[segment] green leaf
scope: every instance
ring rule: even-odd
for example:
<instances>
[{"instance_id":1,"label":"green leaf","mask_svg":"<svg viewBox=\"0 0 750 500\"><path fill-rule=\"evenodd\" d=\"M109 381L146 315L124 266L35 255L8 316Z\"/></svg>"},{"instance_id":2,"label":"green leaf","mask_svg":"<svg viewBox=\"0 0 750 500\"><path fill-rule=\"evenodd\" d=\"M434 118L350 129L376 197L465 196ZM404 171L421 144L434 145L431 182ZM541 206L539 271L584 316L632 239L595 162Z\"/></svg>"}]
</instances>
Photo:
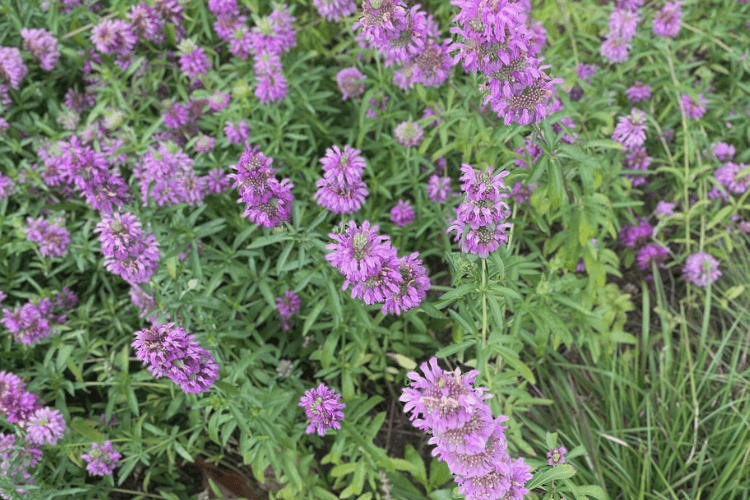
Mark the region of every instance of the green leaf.
<instances>
[{"instance_id":1,"label":"green leaf","mask_svg":"<svg viewBox=\"0 0 750 500\"><path fill-rule=\"evenodd\" d=\"M576 469L571 464L564 464L555 466L543 471L538 472L526 483L525 488L531 490L542 485L546 485L553 481L567 479L571 477L576 473Z\"/></svg>"}]
</instances>

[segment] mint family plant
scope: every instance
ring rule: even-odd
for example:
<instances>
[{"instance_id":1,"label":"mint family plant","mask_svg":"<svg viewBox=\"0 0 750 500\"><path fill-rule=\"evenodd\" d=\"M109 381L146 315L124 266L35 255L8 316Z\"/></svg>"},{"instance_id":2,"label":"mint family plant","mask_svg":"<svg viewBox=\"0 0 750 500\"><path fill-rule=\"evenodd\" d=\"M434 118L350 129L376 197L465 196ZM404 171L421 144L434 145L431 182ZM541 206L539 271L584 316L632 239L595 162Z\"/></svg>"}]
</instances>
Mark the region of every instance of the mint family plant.
<instances>
[{"instance_id":1,"label":"mint family plant","mask_svg":"<svg viewBox=\"0 0 750 500\"><path fill-rule=\"evenodd\" d=\"M644 354L658 347L669 356L701 360L677 364L716 373L704 354L720 361L745 311L726 323L728 302L746 292L746 282L723 283L746 242L748 175L748 8L741 0L685 1L373 0L295 0L285 4L254 0L52 0L38 3L9 1L0 5L0 305L0 496L193 499L204 489L185 470L206 462L242 477L269 498L447 499L606 498L648 466L631 459L627 473L603 474L606 446L576 427L618 428L616 394L602 403L576 400L577 389L606 393L565 371L609 373L637 399L648 393L647 366L666 388L670 364ZM746 364L734 359L722 409L745 408ZM572 401L587 413L572 423L554 412ZM724 480L705 473L710 494L722 499ZM713 458L742 478L744 464L723 456ZM669 494L695 495L684 481L670 485ZM652 316L661 320L659 339L650 335ZM641 362L628 386L631 359ZM208 488L221 492L203 465ZM696 341L684 336L695 322ZM750 489L740 478L733 492Z\"/></svg>"}]
</instances>

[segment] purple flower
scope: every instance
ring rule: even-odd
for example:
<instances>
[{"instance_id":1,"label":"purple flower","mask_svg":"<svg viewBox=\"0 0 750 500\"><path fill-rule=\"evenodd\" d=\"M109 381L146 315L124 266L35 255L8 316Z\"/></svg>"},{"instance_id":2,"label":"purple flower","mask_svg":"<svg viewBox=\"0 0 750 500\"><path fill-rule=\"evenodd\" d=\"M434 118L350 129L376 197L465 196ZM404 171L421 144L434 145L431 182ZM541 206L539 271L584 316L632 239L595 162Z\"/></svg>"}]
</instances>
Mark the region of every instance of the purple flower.
<instances>
[{"instance_id":1,"label":"purple flower","mask_svg":"<svg viewBox=\"0 0 750 500\"><path fill-rule=\"evenodd\" d=\"M681 94L681 102L686 114L689 118L696 119L703 117L706 111L706 105L708 102L703 96L703 94L697 94L697 100L687 94Z\"/></svg>"},{"instance_id":2,"label":"purple flower","mask_svg":"<svg viewBox=\"0 0 750 500\"><path fill-rule=\"evenodd\" d=\"M132 53L137 41L137 37L132 31L130 23L117 19L105 19L98 24L92 29L91 40L101 54L114 54L123 57L127 57Z\"/></svg>"},{"instance_id":3,"label":"purple flower","mask_svg":"<svg viewBox=\"0 0 750 500\"><path fill-rule=\"evenodd\" d=\"M173 147L173 145L160 143L157 150L152 147L148 150L134 170L134 175L139 181L143 206L148 206L149 201L153 201L157 206L172 205L180 203L186 203L190 205L200 205L203 200L204 186L194 170L194 161L178 147Z\"/></svg>"},{"instance_id":4,"label":"purple flower","mask_svg":"<svg viewBox=\"0 0 750 500\"><path fill-rule=\"evenodd\" d=\"M627 224L622 227L619 235L621 243L626 246L634 248L648 240L653 234L653 228L645 218L640 218L638 225Z\"/></svg>"},{"instance_id":5,"label":"purple flower","mask_svg":"<svg viewBox=\"0 0 750 500\"><path fill-rule=\"evenodd\" d=\"M155 378L168 377L181 386L182 392L189 393L207 392L218 377L218 366L210 352L201 347L194 334L189 334L182 328L171 323L157 325L135 332L135 341L131 344L136 351L136 358L144 363L149 371Z\"/></svg>"},{"instance_id":6,"label":"purple flower","mask_svg":"<svg viewBox=\"0 0 750 500\"><path fill-rule=\"evenodd\" d=\"M155 311L159 306L153 296L145 292L140 288L133 286L132 285L129 293L132 302L139 311L139 317L143 318L152 324L156 323L157 317L159 311ZM151 315L147 316L150 311L154 311Z\"/></svg>"},{"instance_id":7,"label":"purple flower","mask_svg":"<svg viewBox=\"0 0 750 500\"><path fill-rule=\"evenodd\" d=\"M130 21L131 29L134 35L160 45L164 38L164 22L154 8L147 6L144 1L136 5L132 5L127 17Z\"/></svg>"},{"instance_id":8,"label":"purple flower","mask_svg":"<svg viewBox=\"0 0 750 500\"><path fill-rule=\"evenodd\" d=\"M296 20L289 12L286 5L276 5L271 14L262 18L258 19L256 26L252 28L249 41L252 53L261 54L272 54L278 56L296 46L296 32L292 24Z\"/></svg>"},{"instance_id":9,"label":"purple flower","mask_svg":"<svg viewBox=\"0 0 750 500\"><path fill-rule=\"evenodd\" d=\"M208 98L208 104L210 109L214 111L220 111L228 107L230 100L229 94L217 91Z\"/></svg>"},{"instance_id":10,"label":"purple flower","mask_svg":"<svg viewBox=\"0 0 750 500\"><path fill-rule=\"evenodd\" d=\"M4 199L14 192L14 184L13 180L9 177L5 176L0 172L0 200Z\"/></svg>"},{"instance_id":11,"label":"purple flower","mask_svg":"<svg viewBox=\"0 0 750 500\"><path fill-rule=\"evenodd\" d=\"M608 37L617 37L626 42L630 41L635 36L637 26L640 21L640 12L637 10L633 10L615 7L611 13L609 23L609 30Z\"/></svg>"},{"instance_id":12,"label":"purple flower","mask_svg":"<svg viewBox=\"0 0 750 500\"><path fill-rule=\"evenodd\" d=\"M272 160L259 151L258 145L250 150L249 145L241 156L237 165L232 165L233 169L237 170L237 174L229 174L229 177L235 180L233 187L238 188L240 196L238 203L247 203L243 216L254 222L267 228L273 228L290 217L293 198L291 191L293 185L288 178L278 181L274 176L275 169L270 168Z\"/></svg>"},{"instance_id":13,"label":"purple flower","mask_svg":"<svg viewBox=\"0 0 750 500\"><path fill-rule=\"evenodd\" d=\"M428 87L432 87L439 86L447 80L451 73L454 63L454 61L450 54L450 48L451 42L449 38L440 43L432 39L427 39L424 43L424 47L419 52L413 62L413 69L412 80Z\"/></svg>"},{"instance_id":14,"label":"purple flower","mask_svg":"<svg viewBox=\"0 0 750 500\"><path fill-rule=\"evenodd\" d=\"M358 179L351 181L345 181L341 182L335 179L325 177L316 181L316 185L319 189L314 194L313 198L318 204L334 213L341 214L349 214L357 212L362 206L369 193L364 182Z\"/></svg>"},{"instance_id":15,"label":"purple flower","mask_svg":"<svg viewBox=\"0 0 750 500\"><path fill-rule=\"evenodd\" d=\"M609 37L605 39L600 48L600 54L613 63L623 63L629 58L629 51L632 47L629 43L618 37Z\"/></svg>"},{"instance_id":16,"label":"purple flower","mask_svg":"<svg viewBox=\"0 0 750 500\"><path fill-rule=\"evenodd\" d=\"M399 291L388 294L382 307L383 314L389 313L399 315L411 308L419 306L426 295L426 291L430 289L431 285L426 270L422 265L422 260L418 259L419 254L415 252L410 255L401 257L399 271L402 279L397 285Z\"/></svg>"},{"instance_id":17,"label":"purple flower","mask_svg":"<svg viewBox=\"0 0 750 500\"><path fill-rule=\"evenodd\" d=\"M39 251L42 256L52 258L65 256L68 252L68 246L70 242L70 234L61 220L46 220L41 217L35 219L27 218L28 227L26 231L27 240L40 244Z\"/></svg>"},{"instance_id":18,"label":"purple flower","mask_svg":"<svg viewBox=\"0 0 750 500\"><path fill-rule=\"evenodd\" d=\"M114 274L118 275L131 284L143 283L148 282L158 269L159 253L159 244L152 232L143 232L141 224L133 214L125 213L114 213L110 214L102 214L102 219L93 231L99 233L99 238L105 258L104 263L105 268Z\"/></svg>"},{"instance_id":19,"label":"purple flower","mask_svg":"<svg viewBox=\"0 0 750 500\"><path fill-rule=\"evenodd\" d=\"M54 306L67 311L73 308L78 303L78 298L74 292L67 287L63 287L62 291L57 294L54 299Z\"/></svg>"},{"instance_id":20,"label":"purple flower","mask_svg":"<svg viewBox=\"0 0 750 500\"><path fill-rule=\"evenodd\" d=\"M642 171L647 171L651 163L652 159L647 153L646 149L643 147L639 148L626 154L626 159L624 165L626 169ZM646 180L644 175L636 175L626 174L626 178L630 179L633 187L641 186L647 184Z\"/></svg>"},{"instance_id":21,"label":"purple flower","mask_svg":"<svg viewBox=\"0 0 750 500\"><path fill-rule=\"evenodd\" d=\"M350 221L345 230L344 234L328 234L335 241L325 247L333 253L326 255L326 260L343 273L347 280L353 282L366 280L380 271L384 262L390 262L395 252L391 246L389 237L376 234L379 228L376 224L371 227L369 221L364 221L359 228L354 221Z\"/></svg>"},{"instance_id":22,"label":"purple flower","mask_svg":"<svg viewBox=\"0 0 750 500\"><path fill-rule=\"evenodd\" d=\"M23 487L34 484L34 480L29 470L34 467L42 460L43 451L37 447L33 446L26 440L18 444L15 435L7 435L0 432L0 469L2 473L4 489L0 493L0 498L9 500L23 497L28 491ZM10 494L14 494L11 498Z\"/></svg>"},{"instance_id":23,"label":"purple flower","mask_svg":"<svg viewBox=\"0 0 750 500\"><path fill-rule=\"evenodd\" d=\"M676 204L671 202L659 201L653 213L659 217L665 217L669 216L674 215L674 209Z\"/></svg>"},{"instance_id":24,"label":"purple flower","mask_svg":"<svg viewBox=\"0 0 750 500\"><path fill-rule=\"evenodd\" d=\"M282 330L287 331L290 327L290 321L291 317L300 311L301 301L299 297L295 292L286 290L283 297L276 297L276 309L280 312Z\"/></svg>"},{"instance_id":25,"label":"purple flower","mask_svg":"<svg viewBox=\"0 0 750 500\"><path fill-rule=\"evenodd\" d=\"M96 103L96 96L84 92L82 93L77 91L72 87L65 93L65 105L70 109L79 113L82 113L91 107Z\"/></svg>"},{"instance_id":26,"label":"purple flower","mask_svg":"<svg viewBox=\"0 0 750 500\"><path fill-rule=\"evenodd\" d=\"M711 152L718 160L722 162L732 160L736 151L734 146L724 142L719 142L711 145Z\"/></svg>"},{"instance_id":27,"label":"purple flower","mask_svg":"<svg viewBox=\"0 0 750 500\"><path fill-rule=\"evenodd\" d=\"M232 122L228 121L225 122L224 132L229 142L240 144L249 139L250 135L250 130L245 120L240 120L240 122L235 126Z\"/></svg>"},{"instance_id":28,"label":"purple flower","mask_svg":"<svg viewBox=\"0 0 750 500\"><path fill-rule=\"evenodd\" d=\"M537 186L538 186L538 182L534 182L527 186L521 182L516 182L512 190L512 196L515 197L518 203L523 203L529 200L531 195L534 191Z\"/></svg>"},{"instance_id":29,"label":"purple flower","mask_svg":"<svg viewBox=\"0 0 750 500\"><path fill-rule=\"evenodd\" d=\"M81 455L81 459L87 463L86 469L90 475L102 476L111 475L114 470L118 465L122 455L114 450L111 442L108 440L101 445L97 443L93 443L89 452Z\"/></svg>"},{"instance_id":30,"label":"purple flower","mask_svg":"<svg viewBox=\"0 0 750 500\"><path fill-rule=\"evenodd\" d=\"M629 102L634 103L650 99L651 95L651 86L639 81L637 81L625 91L626 97L631 101Z\"/></svg>"},{"instance_id":31,"label":"purple flower","mask_svg":"<svg viewBox=\"0 0 750 500\"><path fill-rule=\"evenodd\" d=\"M633 107L630 115L620 117L612 135L612 139L618 142L631 151L635 151L643 145L646 139L647 121L645 113Z\"/></svg>"},{"instance_id":32,"label":"purple flower","mask_svg":"<svg viewBox=\"0 0 750 500\"><path fill-rule=\"evenodd\" d=\"M655 34L662 37L667 37L674 38L679 32L681 25L682 9L682 0L678 0L673 2L667 2L663 8L658 11L654 19L653 28Z\"/></svg>"},{"instance_id":33,"label":"purple flower","mask_svg":"<svg viewBox=\"0 0 750 500\"><path fill-rule=\"evenodd\" d=\"M390 218L393 223L398 226L405 226L414 222L415 216L414 210L409 202L399 199L397 205L393 207L390 213Z\"/></svg>"},{"instance_id":34,"label":"purple flower","mask_svg":"<svg viewBox=\"0 0 750 500\"><path fill-rule=\"evenodd\" d=\"M327 429L332 428L341 429L340 421L344 420L344 415L342 411L346 405L338 402L341 396L321 382L318 388L307 390L300 400L298 405L305 408L306 416L312 420L307 427L305 433L310 434L317 431L318 436L324 436Z\"/></svg>"},{"instance_id":35,"label":"purple flower","mask_svg":"<svg viewBox=\"0 0 750 500\"><path fill-rule=\"evenodd\" d=\"M481 407L487 405L483 401L490 396L484 394L485 388L476 388L472 386L479 372L475 370L463 374L457 369L453 372L446 372L438 366L437 358L433 357L427 363L423 363L420 367L425 376L420 375L416 372L410 372L406 374L410 381L410 388L404 388L400 401L404 402L404 412L411 413L410 418L415 426L423 430L432 430L443 433L448 430L460 428L470 422L474 413Z\"/></svg>"},{"instance_id":36,"label":"purple flower","mask_svg":"<svg viewBox=\"0 0 750 500\"><path fill-rule=\"evenodd\" d=\"M47 71L52 71L55 67L60 56L60 53L57 48L57 40L52 33L44 29L35 29L23 28L20 33L24 41L24 48L30 51L40 63L41 68Z\"/></svg>"},{"instance_id":37,"label":"purple flower","mask_svg":"<svg viewBox=\"0 0 750 500\"><path fill-rule=\"evenodd\" d=\"M17 48L5 47L0 47L0 89L5 81L11 88L18 90L21 80L28 74L28 69L24 63L20 52ZM2 103L5 104L10 104L10 101Z\"/></svg>"},{"instance_id":38,"label":"purple flower","mask_svg":"<svg viewBox=\"0 0 750 500\"><path fill-rule=\"evenodd\" d=\"M639 268L644 271L647 271L651 269L652 263L656 263L659 267L663 267L663 262L668 256L668 250L659 243L650 243L640 249L637 255L637 260Z\"/></svg>"},{"instance_id":39,"label":"purple flower","mask_svg":"<svg viewBox=\"0 0 750 500\"><path fill-rule=\"evenodd\" d=\"M342 100L352 97L357 97L364 93L365 87L365 76L355 67L349 67L338 72L336 76L337 84L342 94Z\"/></svg>"},{"instance_id":40,"label":"purple flower","mask_svg":"<svg viewBox=\"0 0 750 500\"><path fill-rule=\"evenodd\" d=\"M723 274L719 269L719 261L709 254L705 253L696 253L691 255L686 259L686 263L682 271L684 276L687 281L691 282L700 287L705 287L710 283L714 282Z\"/></svg>"},{"instance_id":41,"label":"purple flower","mask_svg":"<svg viewBox=\"0 0 750 500\"><path fill-rule=\"evenodd\" d=\"M407 147L416 146L420 144L423 138L423 128L417 123L410 120L400 123L394 130L394 134L399 143Z\"/></svg>"},{"instance_id":42,"label":"purple flower","mask_svg":"<svg viewBox=\"0 0 750 500\"><path fill-rule=\"evenodd\" d=\"M567 451L566 447L556 448L551 450L547 452L548 465L552 466L565 463L566 461L564 456Z\"/></svg>"},{"instance_id":43,"label":"purple flower","mask_svg":"<svg viewBox=\"0 0 750 500\"><path fill-rule=\"evenodd\" d=\"M46 444L55 445L61 439L67 428L64 417L59 410L53 410L47 407L45 407L35 411L33 415L27 424L26 428L27 432L27 438L36 445L40 446Z\"/></svg>"},{"instance_id":44,"label":"purple flower","mask_svg":"<svg viewBox=\"0 0 750 500\"><path fill-rule=\"evenodd\" d=\"M11 373L2 371L0 374L0 413L5 414L6 418L9 423L16 423L23 427L27 424L37 410L42 408L36 395L25 391L25 383L18 377Z\"/></svg>"},{"instance_id":45,"label":"purple flower","mask_svg":"<svg viewBox=\"0 0 750 500\"><path fill-rule=\"evenodd\" d=\"M210 151L214 148L216 139L212 137L202 134L197 137L194 147L195 151L201 153L206 153Z\"/></svg>"},{"instance_id":46,"label":"purple flower","mask_svg":"<svg viewBox=\"0 0 750 500\"><path fill-rule=\"evenodd\" d=\"M202 74L206 74L211 67L211 63L202 48L198 46L191 39L183 39L179 45L180 54L179 62L181 71L191 78L195 78Z\"/></svg>"},{"instance_id":47,"label":"purple flower","mask_svg":"<svg viewBox=\"0 0 750 500\"><path fill-rule=\"evenodd\" d=\"M313 4L318 10L321 17L325 17L329 21L338 22L340 18L349 16L356 12L357 8L356 3L352 0L313 0Z\"/></svg>"},{"instance_id":48,"label":"purple flower","mask_svg":"<svg viewBox=\"0 0 750 500\"><path fill-rule=\"evenodd\" d=\"M735 194L742 194L747 190L750 183L750 173L747 172L748 166L744 164L736 164L732 162L727 162L721 167L715 170L715 179L729 192Z\"/></svg>"},{"instance_id":49,"label":"purple flower","mask_svg":"<svg viewBox=\"0 0 750 500\"><path fill-rule=\"evenodd\" d=\"M428 179L427 190L428 198L434 203L441 203L446 201L455 195L452 190L451 185L451 179L448 177L442 177L438 175L433 175Z\"/></svg>"},{"instance_id":50,"label":"purple flower","mask_svg":"<svg viewBox=\"0 0 750 500\"><path fill-rule=\"evenodd\" d=\"M255 90L254 95L259 98L261 104L267 104L283 100L287 94L287 82L285 77L282 72L282 65L278 54L272 53L263 53L256 56L254 64L254 73L258 84Z\"/></svg>"},{"instance_id":51,"label":"purple flower","mask_svg":"<svg viewBox=\"0 0 750 500\"><path fill-rule=\"evenodd\" d=\"M450 224L449 231L456 234L455 238L463 252L476 253L485 258L507 240L506 230L510 228L510 224L503 222L506 218L510 211L508 205L502 200L510 195L502 180L509 172L502 172L495 176L491 167L484 171L477 171L467 164L462 164L461 171L462 189L465 194L464 199L456 209L456 220Z\"/></svg>"}]
</instances>

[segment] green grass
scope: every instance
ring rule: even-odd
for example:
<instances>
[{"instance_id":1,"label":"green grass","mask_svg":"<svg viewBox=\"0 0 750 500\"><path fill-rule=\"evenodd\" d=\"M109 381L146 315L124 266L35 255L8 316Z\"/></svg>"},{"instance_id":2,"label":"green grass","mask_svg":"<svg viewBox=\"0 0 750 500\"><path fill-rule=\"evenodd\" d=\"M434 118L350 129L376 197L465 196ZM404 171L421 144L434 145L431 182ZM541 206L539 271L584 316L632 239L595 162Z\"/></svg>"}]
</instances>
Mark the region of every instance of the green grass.
<instances>
[{"instance_id":1,"label":"green grass","mask_svg":"<svg viewBox=\"0 0 750 500\"><path fill-rule=\"evenodd\" d=\"M657 272L656 294L643 285L640 332L638 346L621 350L609 357L602 357L596 365L576 353L557 354L554 362L541 367L539 396L555 401L549 407L538 407L525 415L526 424L533 430L540 449L544 448L545 432L558 432L560 443L570 450L581 444L586 453L569 460L580 471L573 480L578 484L597 484L613 499L750 499L750 298L745 288L750 272L750 255L745 244L736 251L730 264L723 265L725 275L709 290L691 290L696 304L687 304L685 300L671 303L666 298L685 294L666 294Z\"/></svg>"}]
</instances>

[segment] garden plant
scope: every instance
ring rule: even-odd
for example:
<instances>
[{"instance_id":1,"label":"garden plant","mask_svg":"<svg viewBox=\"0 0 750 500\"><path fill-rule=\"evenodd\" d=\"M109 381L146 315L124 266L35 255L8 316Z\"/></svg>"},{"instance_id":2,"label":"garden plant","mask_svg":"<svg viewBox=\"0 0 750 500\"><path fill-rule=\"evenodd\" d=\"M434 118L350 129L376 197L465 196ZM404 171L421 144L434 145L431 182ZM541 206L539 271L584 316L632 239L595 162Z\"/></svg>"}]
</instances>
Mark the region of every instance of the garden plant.
<instances>
[{"instance_id":1,"label":"garden plant","mask_svg":"<svg viewBox=\"0 0 750 500\"><path fill-rule=\"evenodd\" d=\"M740 0L234 0L0 0L0 499L188 499L221 498L331 500L750 499L750 1Z\"/></svg>"}]
</instances>

